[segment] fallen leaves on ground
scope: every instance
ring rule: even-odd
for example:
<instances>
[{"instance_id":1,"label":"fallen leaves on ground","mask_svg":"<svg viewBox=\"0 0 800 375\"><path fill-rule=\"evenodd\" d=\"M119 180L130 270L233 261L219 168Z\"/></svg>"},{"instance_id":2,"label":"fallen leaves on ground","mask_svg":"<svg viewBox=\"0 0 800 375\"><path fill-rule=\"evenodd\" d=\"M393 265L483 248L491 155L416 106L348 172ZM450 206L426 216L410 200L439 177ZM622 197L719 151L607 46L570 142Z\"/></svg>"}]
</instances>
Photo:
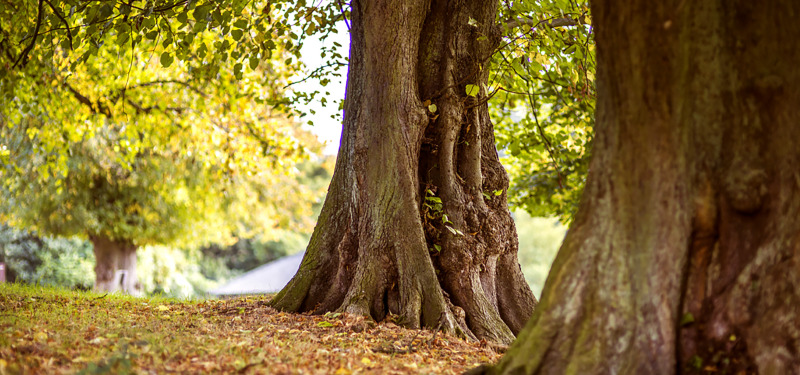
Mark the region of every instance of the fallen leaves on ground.
<instances>
[{"instance_id":1,"label":"fallen leaves on ground","mask_svg":"<svg viewBox=\"0 0 800 375\"><path fill-rule=\"evenodd\" d=\"M390 322L376 323L359 316L335 313L323 315L291 314L277 311L266 305L269 297L250 297L227 300L179 301L155 298L145 299L114 295L101 295L3 283L0 287L0 373L73 373L96 374L155 373L326 374L459 374L481 363L495 362L500 355L484 343L469 342L433 331L404 329Z\"/></svg>"}]
</instances>

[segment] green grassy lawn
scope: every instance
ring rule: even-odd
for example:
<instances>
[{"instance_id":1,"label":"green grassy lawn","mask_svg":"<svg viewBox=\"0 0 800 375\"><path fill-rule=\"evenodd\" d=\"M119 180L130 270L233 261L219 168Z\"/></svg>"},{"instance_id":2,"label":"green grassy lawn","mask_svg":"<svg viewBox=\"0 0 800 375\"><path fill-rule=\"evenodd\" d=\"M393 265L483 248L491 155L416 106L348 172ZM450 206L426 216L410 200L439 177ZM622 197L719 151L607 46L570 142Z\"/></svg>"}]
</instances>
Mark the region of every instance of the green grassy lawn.
<instances>
[{"instance_id":1,"label":"green grassy lawn","mask_svg":"<svg viewBox=\"0 0 800 375\"><path fill-rule=\"evenodd\" d=\"M0 284L0 374L33 373L82 373L86 374L171 373L368 374L418 373L445 374L460 373L480 363L496 361L500 355L484 343L469 342L430 331L406 330L390 322L375 323L352 315L330 314L325 316L281 313L267 306L268 297L252 297L227 300L176 300L161 298L138 298L113 294L107 295L17 284Z\"/></svg>"}]
</instances>

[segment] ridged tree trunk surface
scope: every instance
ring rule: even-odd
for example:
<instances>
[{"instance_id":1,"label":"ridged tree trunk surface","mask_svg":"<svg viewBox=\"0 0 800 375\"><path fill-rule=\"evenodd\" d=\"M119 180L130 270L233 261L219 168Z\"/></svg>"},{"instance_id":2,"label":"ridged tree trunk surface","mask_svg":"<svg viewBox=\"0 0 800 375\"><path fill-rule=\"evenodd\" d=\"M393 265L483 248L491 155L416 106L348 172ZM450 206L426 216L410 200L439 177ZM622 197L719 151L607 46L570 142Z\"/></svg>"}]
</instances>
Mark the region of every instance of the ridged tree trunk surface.
<instances>
[{"instance_id":1,"label":"ridged tree trunk surface","mask_svg":"<svg viewBox=\"0 0 800 375\"><path fill-rule=\"evenodd\" d=\"M795 0L755 2L747 0L685 1L597 0L592 3L598 60L598 97L594 154L582 203L550 273L537 311L508 353L490 373L531 374L628 374L721 373L800 374L800 68L800 3Z\"/></svg>"},{"instance_id":2,"label":"ridged tree trunk surface","mask_svg":"<svg viewBox=\"0 0 800 375\"><path fill-rule=\"evenodd\" d=\"M506 193L509 179L499 162L483 88L475 97L466 95L466 85L482 86L488 79L487 61L500 38L495 22L497 1L356 0L352 4L351 45L342 139L332 184L299 272L272 302L273 306L286 311L342 311L367 315L379 321L392 313L407 327L438 327L468 337L509 344L533 312L536 301L523 276L517 260L517 241L513 221L507 208Z\"/></svg>"},{"instance_id":3,"label":"ridged tree trunk surface","mask_svg":"<svg viewBox=\"0 0 800 375\"><path fill-rule=\"evenodd\" d=\"M140 289L136 272L136 246L129 242L114 240L100 236L92 236L90 239L94 247L96 280L94 290L102 292L121 292L129 294L138 294Z\"/></svg>"}]
</instances>

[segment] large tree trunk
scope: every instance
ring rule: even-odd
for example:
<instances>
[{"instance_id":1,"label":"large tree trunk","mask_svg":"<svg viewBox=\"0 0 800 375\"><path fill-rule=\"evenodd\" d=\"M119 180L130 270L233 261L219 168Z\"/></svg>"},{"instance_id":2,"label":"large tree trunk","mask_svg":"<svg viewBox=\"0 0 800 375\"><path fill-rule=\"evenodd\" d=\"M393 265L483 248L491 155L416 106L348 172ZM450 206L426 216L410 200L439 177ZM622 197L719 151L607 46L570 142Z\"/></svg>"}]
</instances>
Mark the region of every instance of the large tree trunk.
<instances>
[{"instance_id":1,"label":"large tree trunk","mask_svg":"<svg viewBox=\"0 0 800 375\"><path fill-rule=\"evenodd\" d=\"M467 336L508 344L533 312L535 298L524 280L517 259L516 233L506 202L507 176L498 159L483 88L476 97L466 96L466 85L485 85L488 77L486 62L497 42L496 1L457 1L389 0L352 2L351 46L342 141L331 186L305 257L295 278L273 299L273 306L290 311L344 311L371 316L378 321L393 313L409 327L438 327Z\"/></svg>"},{"instance_id":2,"label":"large tree trunk","mask_svg":"<svg viewBox=\"0 0 800 375\"><path fill-rule=\"evenodd\" d=\"M94 289L101 292L115 292L119 291L129 294L137 294L141 291L137 281L136 268L136 246L129 242L113 240L102 236L93 236L89 238L93 244L96 264L95 269L96 279Z\"/></svg>"},{"instance_id":3,"label":"large tree trunk","mask_svg":"<svg viewBox=\"0 0 800 375\"><path fill-rule=\"evenodd\" d=\"M550 273L536 313L494 372L520 374L618 374L722 373L800 374L800 125L800 22L800 3L794 0L759 2L747 0L685 1L597 0L592 3L596 32L598 67L598 105L594 157L581 206Z\"/></svg>"}]
</instances>

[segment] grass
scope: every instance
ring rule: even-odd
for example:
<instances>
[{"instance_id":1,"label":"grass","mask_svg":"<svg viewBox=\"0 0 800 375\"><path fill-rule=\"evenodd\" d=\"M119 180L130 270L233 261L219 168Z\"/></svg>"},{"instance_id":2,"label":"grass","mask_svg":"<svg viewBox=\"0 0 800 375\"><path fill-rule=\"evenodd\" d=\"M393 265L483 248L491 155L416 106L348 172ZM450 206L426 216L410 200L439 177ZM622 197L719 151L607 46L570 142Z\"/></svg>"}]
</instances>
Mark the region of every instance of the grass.
<instances>
[{"instance_id":1,"label":"grass","mask_svg":"<svg viewBox=\"0 0 800 375\"><path fill-rule=\"evenodd\" d=\"M158 297L140 298L114 294L107 295L17 284L0 284L0 374L33 373L75 373L90 374L199 373L340 374L450 374L461 373L481 363L496 361L500 355L485 344L470 342L425 330L407 330L389 322L375 323L358 316L338 314L316 315L281 313L267 306L268 297L251 297L226 300L177 300Z\"/></svg>"}]
</instances>

